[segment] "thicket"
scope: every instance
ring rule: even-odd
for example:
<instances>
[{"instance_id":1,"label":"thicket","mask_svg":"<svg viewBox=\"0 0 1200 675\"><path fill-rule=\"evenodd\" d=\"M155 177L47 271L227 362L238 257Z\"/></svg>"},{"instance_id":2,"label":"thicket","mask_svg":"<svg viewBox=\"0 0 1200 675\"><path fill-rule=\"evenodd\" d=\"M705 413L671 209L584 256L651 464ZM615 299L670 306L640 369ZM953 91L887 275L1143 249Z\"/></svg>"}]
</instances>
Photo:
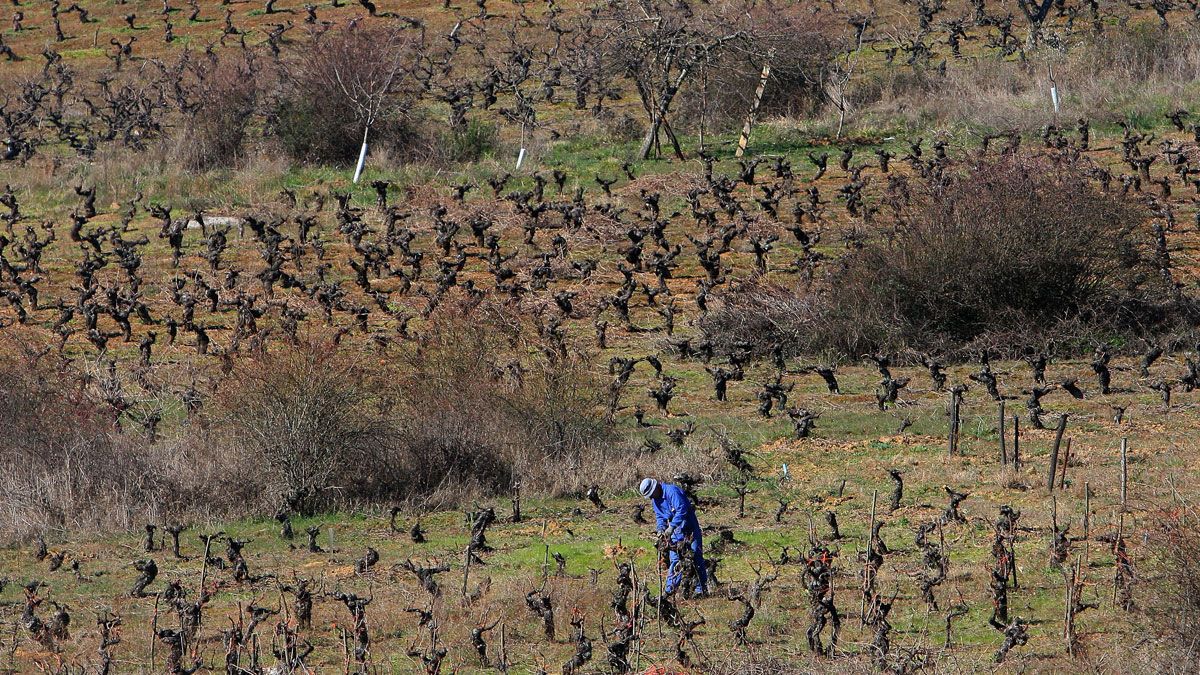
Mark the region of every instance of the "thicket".
<instances>
[{"instance_id":1,"label":"thicket","mask_svg":"<svg viewBox=\"0 0 1200 675\"><path fill-rule=\"evenodd\" d=\"M766 351L778 344L795 353L835 353L853 357L874 350L971 354L986 348L997 354L1019 355L1025 349L1053 343L1088 348L1108 339L1132 340L1184 329L1195 307L1176 287L1164 265L1147 213L1142 207L1096 185L1082 166L1026 157L982 160L932 179L913 181L888 199L896 218L830 270L824 282L806 290L751 283L732 289L703 323L706 334L719 343L749 342Z\"/></svg>"},{"instance_id":2,"label":"thicket","mask_svg":"<svg viewBox=\"0 0 1200 675\"><path fill-rule=\"evenodd\" d=\"M605 388L580 357L550 356L523 338L516 326L447 312L423 342L394 362L371 361L323 342L304 342L239 360L213 396L191 411L173 410L152 437L104 402L104 388L120 386L102 376L78 377L73 366L52 364L53 357L8 359L0 367L0 426L6 438L6 451L0 457L0 537L13 538L57 528L136 527L141 521L268 516L282 508L304 515L340 509L406 504L439 509L510 494L515 482L531 498L579 493L590 484L626 489L640 474L696 471L706 458L678 449L646 455L614 425L605 408Z\"/></svg>"}]
</instances>

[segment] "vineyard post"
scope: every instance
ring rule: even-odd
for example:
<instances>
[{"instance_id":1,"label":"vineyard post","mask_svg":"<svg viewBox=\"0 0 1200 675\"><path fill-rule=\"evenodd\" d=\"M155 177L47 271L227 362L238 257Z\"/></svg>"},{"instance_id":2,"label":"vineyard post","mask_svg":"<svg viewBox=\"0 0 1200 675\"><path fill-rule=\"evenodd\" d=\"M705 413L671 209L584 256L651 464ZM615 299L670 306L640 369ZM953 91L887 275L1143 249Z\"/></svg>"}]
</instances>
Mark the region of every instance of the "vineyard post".
<instances>
[{"instance_id":1,"label":"vineyard post","mask_svg":"<svg viewBox=\"0 0 1200 675\"><path fill-rule=\"evenodd\" d=\"M948 456L954 456L958 451L959 417L960 394L952 389L950 393L951 398L950 407L950 418L948 440Z\"/></svg>"},{"instance_id":2,"label":"vineyard post","mask_svg":"<svg viewBox=\"0 0 1200 675\"><path fill-rule=\"evenodd\" d=\"M1061 444L1067 421L1068 413L1063 413L1060 417L1048 465L1047 489L1052 492L1054 488L1055 479L1060 449Z\"/></svg>"},{"instance_id":3,"label":"vineyard post","mask_svg":"<svg viewBox=\"0 0 1200 675\"><path fill-rule=\"evenodd\" d=\"M471 541L467 545L465 555L464 570L461 593L463 598L465 599L467 595L468 580L471 566L473 547Z\"/></svg>"},{"instance_id":4,"label":"vineyard post","mask_svg":"<svg viewBox=\"0 0 1200 675\"><path fill-rule=\"evenodd\" d=\"M998 405L999 413L998 417L999 443L1000 458L1002 466L1008 466L1008 459L1005 434L1006 434L1005 421L1005 403L1002 399Z\"/></svg>"},{"instance_id":5,"label":"vineyard post","mask_svg":"<svg viewBox=\"0 0 1200 675\"><path fill-rule=\"evenodd\" d=\"M154 668L157 637L157 623L159 611L160 594L156 594L151 624L150 634L150 669ZM201 595L203 587L201 585Z\"/></svg>"},{"instance_id":6,"label":"vineyard post","mask_svg":"<svg viewBox=\"0 0 1200 675\"><path fill-rule=\"evenodd\" d=\"M1127 454L1128 446L1128 439L1122 437L1120 451L1120 459L1121 463L1120 472L1120 500L1122 513L1124 513L1127 507L1128 466L1128 458Z\"/></svg>"},{"instance_id":7,"label":"vineyard post","mask_svg":"<svg viewBox=\"0 0 1200 675\"><path fill-rule=\"evenodd\" d=\"M1013 460L1013 469L1019 471L1020 469L1020 426L1019 417L1015 413L1012 417L1014 438L1013 439L1013 452L1012 456Z\"/></svg>"},{"instance_id":8,"label":"vineyard post","mask_svg":"<svg viewBox=\"0 0 1200 675\"><path fill-rule=\"evenodd\" d=\"M873 490L869 522L869 524L866 535L866 553L864 557L864 575L867 575L867 568L870 564L870 549L872 545L872 538L876 516L876 509L878 490ZM867 603L865 591L862 595L860 614L860 624L865 625L866 618L865 615Z\"/></svg>"},{"instance_id":9,"label":"vineyard post","mask_svg":"<svg viewBox=\"0 0 1200 675\"><path fill-rule=\"evenodd\" d=\"M1114 611L1116 606L1118 589L1120 584L1121 564L1120 558L1116 557L1115 561L1113 582L1112 589L1112 604ZM1112 546L1115 554L1123 538L1124 514L1124 508L1121 509L1118 519L1118 530L1116 539Z\"/></svg>"},{"instance_id":10,"label":"vineyard post","mask_svg":"<svg viewBox=\"0 0 1200 675\"><path fill-rule=\"evenodd\" d=\"M750 110L746 117L735 155L736 158L742 158L747 147L752 127L754 123L755 117L760 107L761 103L770 74L771 70L770 62L764 63L761 73L760 81L753 99Z\"/></svg>"}]
</instances>

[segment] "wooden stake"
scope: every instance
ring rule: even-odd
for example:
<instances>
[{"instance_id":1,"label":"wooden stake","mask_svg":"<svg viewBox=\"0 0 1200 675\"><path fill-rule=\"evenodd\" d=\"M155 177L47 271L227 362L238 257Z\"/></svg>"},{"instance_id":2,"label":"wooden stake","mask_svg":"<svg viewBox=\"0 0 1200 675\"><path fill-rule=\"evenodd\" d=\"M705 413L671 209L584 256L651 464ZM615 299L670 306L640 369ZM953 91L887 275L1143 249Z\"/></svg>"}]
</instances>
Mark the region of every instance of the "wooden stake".
<instances>
[{"instance_id":1,"label":"wooden stake","mask_svg":"<svg viewBox=\"0 0 1200 675\"><path fill-rule=\"evenodd\" d=\"M959 419L959 395L956 391L951 390L950 395L951 399L950 406L950 418L948 438L948 456L953 456L958 453Z\"/></svg>"},{"instance_id":2,"label":"wooden stake","mask_svg":"<svg viewBox=\"0 0 1200 675\"><path fill-rule=\"evenodd\" d=\"M1052 529L1057 531L1057 497L1052 494Z\"/></svg>"},{"instance_id":3,"label":"wooden stake","mask_svg":"<svg viewBox=\"0 0 1200 675\"><path fill-rule=\"evenodd\" d=\"M1090 485L1085 481L1083 528L1084 533L1083 538L1084 549L1082 558L1085 566L1089 564L1090 560Z\"/></svg>"},{"instance_id":4,"label":"wooden stake","mask_svg":"<svg viewBox=\"0 0 1200 675\"><path fill-rule=\"evenodd\" d=\"M344 662L344 675L350 675L350 652L347 632L344 628L338 627L341 633Z\"/></svg>"},{"instance_id":5,"label":"wooden stake","mask_svg":"<svg viewBox=\"0 0 1200 675\"><path fill-rule=\"evenodd\" d=\"M1122 438L1121 442L1120 457L1121 461L1120 478L1120 500L1122 513L1126 512L1127 506L1128 465L1127 457L1128 443L1128 438Z\"/></svg>"},{"instance_id":6,"label":"wooden stake","mask_svg":"<svg viewBox=\"0 0 1200 675\"><path fill-rule=\"evenodd\" d=\"M1083 534L1085 541L1089 538L1090 532L1090 483L1085 481L1084 509L1083 522Z\"/></svg>"},{"instance_id":7,"label":"wooden stake","mask_svg":"<svg viewBox=\"0 0 1200 675\"><path fill-rule=\"evenodd\" d=\"M635 666L635 672L641 670L640 666L644 641L643 634L645 624L643 584L635 560L631 555L630 560L633 578L633 592L634 604L633 608L634 624L638 626L637 633L637 654Z\"/></svg>"},{"instance_id":8,"label":"wooden stake","mask_svg":"<svg viewBox=\"0 0 1200 675\"><path fill-rule=\"evenodd\" d=\"M1068 573L1063 575L1067 583L1066 601L1065 606L1063 636L1065 640L1067 654L1073 656L1075 652L1076 640L1075 623L1076 613L1076 601L1082 589L1081 570L1081 562L1077 557L1073 570L1068 566Z\"/></svg>"},{"instance_id":9,"label":"wooden stake","mask_svg":"<svg viewBox=\"0 0 1200 675\"><path fill-rule=\"evenodd\" d=\"M1015 470L1020 470L1020 423L1019 418L1015 413L1012 417L1013 425L1013 431L1014 435L1013 440L1013 466Z\"/></svg>"},{"instance_id":10,"label":"wooden stake","mask_svg":"<svg viewBox=\"0 0 1200 675\"><path fill-rule=\"evenodd\" d=\"M1120 569L1121 561L1116 558L1114 568L1114 574L1112 590L1112 606L1115 611L1117 596L1121 571ZM1123 532L1124 510L1122 509L1119 516L1119 520L1117 537L1113 545L1113 551L1116 552L1123 537Z\"/></svg>"},{"instance_id":11,"label":"wooden stake","mask_svg":"<svg viewBox=\"0 0 1200 675\"><path fill-rule=\"evenodd\" d=\"M961 431L961 410L962 396L959 392L954 395L954 404L953 408L954 420L954 455L960 454L960 449L959 447Z\"/></svg>"},{"instance_id":12,"label":"wooden stake","mask_svg":"<svg viewBox=\"0 0 1200 675\"><path fill-rule=\"evenodd\" d=\"M1005 408L1005 403L1002 399L998 405L999 442L1000 458L1002 466L1008 466L1008 456L1006 447Z\"/></svg>"},{"instance_id":13,"label":"wooden stake","mask_svg":"<svg viewBox=\"0 0 1200 675\"><path fill-rule=\"evenodd\" d=\"M461 593L463 598L465 599L467 595L468 582L472 559L472 544L469 542L466 548L463 579Z\"/></svg>"},{"instance_id":14,"label":"wooden stake","mask_svg":"<svg viewBox=\"0 0 1200 675\"><path fill-rule=\"evenodd\" d=\"M205 537L205 547L203 557L202 569L200 578L199 591L202 598L203 595L204 585L206 577L212 538L210 537Z\"/></svg>"},{"instance_id":15,"label":"wooden stake","mask_svg":"<svg viewBox=\"0 0 1200 675\"><path fill-rule=\"evenodd\" d=\"M1064 574L1065 588L1064 615L1064 621L1062 635L1066 643L1066 650L1069 655L1071 651L1070 629L1071 621L1072 595L1072 581L1069 574Z\"/></svg>"},{"instance_id":16,"label":"wooden stake","mask_svg":"<svg viewBox=\"0 0 1200 675\"><path fill-rule=\"evenodd\" d=\"M1063 437L1067 421L1067 413L1063 413L1060 417L1053 446L1052 447L1048 468L1047 489L1053 492L1061 442Z\"/></svg>"},{"instance_id":17,"label":"wooden stake","mask_svg":"<svg viewBox=\"0 0 1200 675\"><path fill-rule=\"evenodd\" d=\"M662 562L657 549L655 550L655 567L657 572L659 588L659 606L656 615L656 621L658 637L662 638L662 619L661 602L665 594L663 577Z\"/></svg>"},{"instance_id":18,"label":"wooden stake","mask_svg":"<svg viewBox=\"0 0 1200 675\"><path fill-rule=\"evenodd\" d=\"M871 544L871 539L874 528L876 516L876 509L878 490L873 491L869 522L869 526L866 535L866 550L869 551ZM861 599L860 620L860 624L865 625L866 595L864 591ZM869 564L869 552L864 558L864 578L865 580L866 569Z\"/></svg>"},{"instance_id":19,"label":"wooden stake","mask_svg":"<svg viewBox=\"0 0 1200 675\"><path fill-rule=\"evenodd\" d=\"M519 478L514 480L512 486L513 498L511 522L516 523L521 522L521 483Z\"/></svg>"},{"instance_id":20,"label":"wooden stake","mask_svg":"<svg viewBox=\"0 0 1200 675\"><path fill-rule=\"evenodd\" d=\"M709 109L708 96L708 83L707 66L702 64L700 73L701 81L701 85L700 89L702 98L701 109L701 113L699 119L698 140L699 152L704 153L706 149L706 123Z\"/></svg>"},{"instance_id":21,"label":"wooden stake","mask_svg":"<svg viewBox=\"0 0 1200 675\"><path fill-rule=\"evenodd\" d=\"M153 670L155 659L155 651L157 640L157 624L159 609L160 594L156 594L151 626L150 645L150 666Z\"/></svg>"},{"instance_id":22,"label":"wooden stake","mask_svg":"<svg viewBox=\"0 0 1200 675\"><path fill-rule=\"evenodd\" d=\"M506 624L502 621L500 628L500 661L497 668L501 673L508 673L508 666L506 646Z\"/></svg>"},{"instance_id":23,"label":"wooden stake","mask_svg":"<svg viewBox=\"0 0 1200 675\"><path fill-rule=\"evenodd\" d=\"M760 108L762 98L770 75L771 69L770 63L768 62L763 65L760 77L760 81L758 86L749 112L745 120L738 146L735 156L740 159L744 155L748 142L755 116Z\"/></svg>"}]
</instances>

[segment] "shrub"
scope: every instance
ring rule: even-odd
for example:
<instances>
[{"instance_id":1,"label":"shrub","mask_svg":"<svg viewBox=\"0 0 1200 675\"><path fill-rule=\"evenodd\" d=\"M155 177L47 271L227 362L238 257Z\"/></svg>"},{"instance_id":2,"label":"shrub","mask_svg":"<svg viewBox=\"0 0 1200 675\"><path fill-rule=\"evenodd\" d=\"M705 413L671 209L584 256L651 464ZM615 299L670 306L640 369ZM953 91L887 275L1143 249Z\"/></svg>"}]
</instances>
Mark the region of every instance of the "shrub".
<instances>
[{"instance_id":1,"label":"shrub","mask_svg":"<svg viewBox=\"0 0 1200 675\"><path fill-rule=\"evenodd\" d=\"M968 343L989 332L1026 332L1076 319L1102 330L1137 331L1161 319L1155 310L1170 300L1169 290L1147 260L1139 232L1146 214L1138 207L1095 188L1080 170L1031 158L984 161L922 188L902 213L902 223L893 240L870 244L850 256L833 276L824 317L838 334L828 338L850 352L874 347L931 349Z\"/></svg>"},{"instance_id":2,"label":"shrub","mask_svg":"<svg viewBox=\"0 0 1200 675\"><path fill-rule=\"evenodd\" d=\"M53 528L91 526L117 516L126 503L125 495L152 491L153 479L146 475L142 458L119 445L112 429L112 416L72 385L73 379L41 359L18 355L0 360L0 427L4 432L4 451L0 456L0 532L5 538L24 537Z\"/></svg>"},{"instance_id":3,"label":"shrub","mask_svg":"<svg viewBox=\"0 0 1200 675\"><path fill-rule=\"evenodd\" d=\"M477 162L496 149L499 136L499 130L496 124L474 119L470 119L461 130L448 129L443 135L438 148L444 156L445 161L454 163Z\"/></svg>"},{"instance_id":4,"label":"shrub","mask_svg":"<svg viewBox=\"0 0 1200 675\"><path fill-rule=\"evenodd\" d=\"M816 295L802 295L787 287L767 282L760 278L738 284L722 295L720 306L707 313L699 325L706 338L719 353L729 353L740 347L748 346L755 355L761 357L778 345L789 346L794 352L807 340L806 331L814 313L811 305L818 299Z\"/></svg>"},{"instance_id":5,"label":"shrub","mask_svg":"<svg viewBox=\"0 0 1200 675\"><path fill-rule=\"evenodd\" d=\"M219 420L242 448L256 456L265 464L269 492L281 496L291 507L305 514L337 501L329 492L347 481L361 481L372 463L371 459L386 450L390 437L386 418L379 413L374 382L350 360L312 346L267 355L241 364L237 374L237 385L226 389L219 399Z\"/></svg>"},{"instance_id":6,"label":"shrub","mask_svg":"<svg viewBox=\"0 0 1200 675\"><path fill-rule=\"evenodd\" d=\"M128 528L169 519L240 516L259 511L264 503L261 484L261 459L207 434L202 425L185 425L168 437L149 442L126 411L117 427L113 408L104 401L105 393L112 393L110 376L101 365L83 363L88 372L78 372L50 357L17 356L0 360L0 427L5 433L4 453L0 453L0 542L22 539L60 529ZM168 403L144 398L137 406L166 408Z\"/></svg>"},{"instance_id":7,"label":"shrub","mask_svg":"<svg viewBox=\"0 0 1200 675\"><path fill-rule=\"evenodd\" d=\"M611 472L596 466L595 461L631 464L610 443L617 437L603 414L604 388L589 374L583 361L518 358L499 323L451 314L435 321L423 343L394 362L371 368L314 344L244 362L223 388L211 415L232 453L256 458L264 485L261 497L247 499L250 507L282 498L291 508L306 512L358 503L387 503L419 499L453 505L508 491L515 477L524 480L528 494L558 494L578 489L588 481L605 484L604 473L630 480L629 472Z\"/></svg>"},{"instance_id":8,"label":"shrub","mask_svg":"<svg viewBox=\"0 0 1200 675\"><path fill-rule=\"evenodd\" d=\"M1147 569L1139 575L1152 581L1142 612L1149 622L1148 630L1163 638L1166 644L1155 642L1148 652L1153 663L1161 671L1176 670L1179 663L1195 664L1200 647L1200 528L1197 524L1196 514L1189 504L1184 503L1171 510L1159 512L1150 531L1149 548L1145 557ZM1192 668L1181 672L1195 672Z\"/></svg>"},{"instance_id":9,"label":"shrub","mask_svg":"<svg viewBox=\"0 0 1200 675\"><path fill-rule=\"evenodd\" d=\"M520 338L497 321L451 315L438 320L425 345L406 360L406 368L411 374L399 383L403 445L414 461L411 490L422 492L437 487L455 486L454 492L461 494L506 492L513 477L520 477L531 492L559 493L576 489L589 477L576 474L585 456L610 444L616 436L603 415L604 389L579 359L518 358L509 341Z\"/></svg>"},{"instance_id":10,"label":"shrub","mask_svg":"<svg viewBox=\"0 0 1200 675\"><path fill-rule=\"evenodd\" d=\"M187 88L191 102L184 112L184 118L175 139L175 151L186 168L196 170L234 167L244 156L248 125L255 110L260 88L258 84L263 75L248 51L241 57L224 56L190 62L191 76Z\"/></svg>"}]
</instances>

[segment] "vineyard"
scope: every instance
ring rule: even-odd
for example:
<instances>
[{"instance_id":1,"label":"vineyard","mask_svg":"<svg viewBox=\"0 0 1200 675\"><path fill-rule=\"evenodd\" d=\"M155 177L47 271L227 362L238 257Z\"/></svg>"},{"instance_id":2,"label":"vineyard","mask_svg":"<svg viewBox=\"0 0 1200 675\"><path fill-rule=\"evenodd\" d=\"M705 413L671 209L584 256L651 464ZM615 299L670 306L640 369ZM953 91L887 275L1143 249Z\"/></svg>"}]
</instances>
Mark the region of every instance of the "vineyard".
<instances>
[{"instance_id":1,"label":"vineyard","mask_svg":"<svg viewBox=\"0 0 1200 675\"><path fill-rule=\"evenodd\" d=\"M0 14L0 672L18 673L702 673L1050 671L1191 672L1197 669L1200 527L1196 522L1200 295L1200 10L1192 3L1097 0L637 0L257 1L13 0ZM671 541L636 488L646 476L681 487L698 513L708 571L707 593L666 587Z\"/></svg>"}]
</instances>

